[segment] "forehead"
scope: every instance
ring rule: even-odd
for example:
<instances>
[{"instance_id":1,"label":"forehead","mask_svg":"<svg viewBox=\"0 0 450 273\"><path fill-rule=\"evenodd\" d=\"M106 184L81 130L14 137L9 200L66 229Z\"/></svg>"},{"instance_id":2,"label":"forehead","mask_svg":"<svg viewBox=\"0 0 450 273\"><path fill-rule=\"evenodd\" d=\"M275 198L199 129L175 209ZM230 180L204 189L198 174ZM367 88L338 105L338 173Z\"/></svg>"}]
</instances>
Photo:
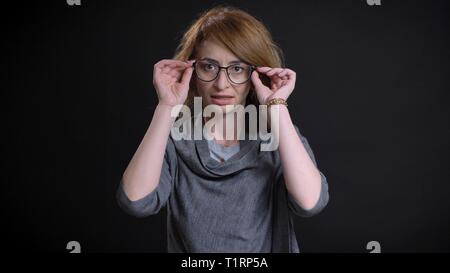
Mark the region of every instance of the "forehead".
<instances>
[{"instance_id":1,"label":"forehead","mask_svg":"<svg viewBox=\"0 0 450 273\"><path fill-rule=\"evenodd\" d=\"M234 61L239 60L235 55L222 44L221 43L211 39L207 39L200 44L199 45L197 49L197 56L199 59L204 58L208 58L216 60L220 63L223 64L227 64Z\"/></svg>"}]
</instances>

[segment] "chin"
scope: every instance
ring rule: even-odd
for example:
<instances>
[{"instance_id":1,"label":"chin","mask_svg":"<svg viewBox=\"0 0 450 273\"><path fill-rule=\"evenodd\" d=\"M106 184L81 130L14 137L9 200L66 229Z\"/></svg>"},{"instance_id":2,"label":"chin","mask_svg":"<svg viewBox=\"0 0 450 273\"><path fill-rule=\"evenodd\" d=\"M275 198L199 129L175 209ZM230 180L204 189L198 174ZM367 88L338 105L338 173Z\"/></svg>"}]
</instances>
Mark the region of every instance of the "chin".
<instances>
[{"instance_id":1,"label":"chin","mask_svg":"<svg viewBox=\"0 0 450 273\"><path fill-rule=\"evenodd\" d=\"M222 109L224 112L228 112L234 109L234 105L230 104L231 105L219 105ZM226 110L229 109L228 111Z\"/></svg>"}]
</instances>

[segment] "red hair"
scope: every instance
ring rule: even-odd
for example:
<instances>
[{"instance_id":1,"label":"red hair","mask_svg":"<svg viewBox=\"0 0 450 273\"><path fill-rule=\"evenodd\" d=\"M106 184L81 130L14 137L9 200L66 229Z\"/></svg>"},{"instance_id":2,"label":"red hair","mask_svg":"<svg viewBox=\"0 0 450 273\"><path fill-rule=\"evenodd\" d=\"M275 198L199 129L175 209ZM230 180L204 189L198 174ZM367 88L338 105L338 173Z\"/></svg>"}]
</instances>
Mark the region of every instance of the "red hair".
<instances>
[{"instance_id":1,"label":"red hair","mask_svg":"<svg viewBox=\"0 0 450 273\"><path fill-rule=\"evenodd\" d=\"M270 33L263 23L248 13L240 9L229 6L217 6L200 14L199 18L195 20L184 34L176 50L174 59L185 61L195 58L196 50L197 46L205 40L210 39L216 40L222 44L242 61L255 66L284 67L283 53L280 47L274 42ZM192 106L193 101L193 96L196 94L195 85L191 79L191 85L185 105ZM257 107L259 104L254 90L250 90L246 104L253 104ZM262 80L265 85L270 86L270 79L263 75L260 75Z\"/></svg>"}]
</instances>

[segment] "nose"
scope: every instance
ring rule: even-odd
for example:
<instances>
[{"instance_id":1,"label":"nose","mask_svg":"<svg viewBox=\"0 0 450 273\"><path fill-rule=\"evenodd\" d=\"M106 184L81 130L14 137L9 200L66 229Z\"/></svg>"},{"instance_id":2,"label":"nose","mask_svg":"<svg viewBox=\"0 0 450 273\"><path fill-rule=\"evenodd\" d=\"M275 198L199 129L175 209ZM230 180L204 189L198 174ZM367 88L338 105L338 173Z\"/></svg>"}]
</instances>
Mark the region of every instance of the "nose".
<instances>
[{"instance_id":1,"label":"nose","mask_svg":"<svg viewBox=\"0 0 450 273\"><path fill-rule=\"evenodd\" d=\"M215 85L219 90L226 89L230 84L228 78L227 73L225 69L220 69L219 74L216 79L215 81Z\"/></svg>"}]
</instances>

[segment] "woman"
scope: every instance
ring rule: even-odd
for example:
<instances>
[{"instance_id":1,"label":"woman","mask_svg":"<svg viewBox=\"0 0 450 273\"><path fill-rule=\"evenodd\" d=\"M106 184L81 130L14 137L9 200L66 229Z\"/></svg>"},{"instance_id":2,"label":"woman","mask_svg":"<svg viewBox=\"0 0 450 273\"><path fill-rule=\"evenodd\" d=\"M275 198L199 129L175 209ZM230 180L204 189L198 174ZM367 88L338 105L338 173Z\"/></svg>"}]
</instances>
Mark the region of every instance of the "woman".
<instances>
[{"instance_id":1,"label":"woman","mask_svg":"<svg viewBox=\"0 0 450 273\"><path fill-rule=\"evenodd\" d=\"M191 26L185 34L173 60L163 60L154 65L153 82L159 101L147 132L124 173L117 194L120 206L130 214L140 217L156 214L166 205L168 214L168 252L299 252L292 219L292 213L307 217L319 213L328 203L328 185L325 177L317 167L312 151L306 139L292 122L286 101L295 87L296 73L290 69L283 69L282 52L273 41L270 34L261 22L242 10L231 7L216 7L202 14ZM225 123L210 131L207 139L175 140L170 133L176 119L170 114L174 107L183 103L192 108L194 96L201 98L203 108L212 105L222 108L225 118L229 118L232 113L227 105L267 105L271 112L278 114L276 121L279 141L278 148L272 151L261 151L262 140L238 139L237 126L230 128L234 137L228 140L224 135L226 128ZM269 115L270 121L274 120L276 116Z\"/></svg>"}]
</instances>

